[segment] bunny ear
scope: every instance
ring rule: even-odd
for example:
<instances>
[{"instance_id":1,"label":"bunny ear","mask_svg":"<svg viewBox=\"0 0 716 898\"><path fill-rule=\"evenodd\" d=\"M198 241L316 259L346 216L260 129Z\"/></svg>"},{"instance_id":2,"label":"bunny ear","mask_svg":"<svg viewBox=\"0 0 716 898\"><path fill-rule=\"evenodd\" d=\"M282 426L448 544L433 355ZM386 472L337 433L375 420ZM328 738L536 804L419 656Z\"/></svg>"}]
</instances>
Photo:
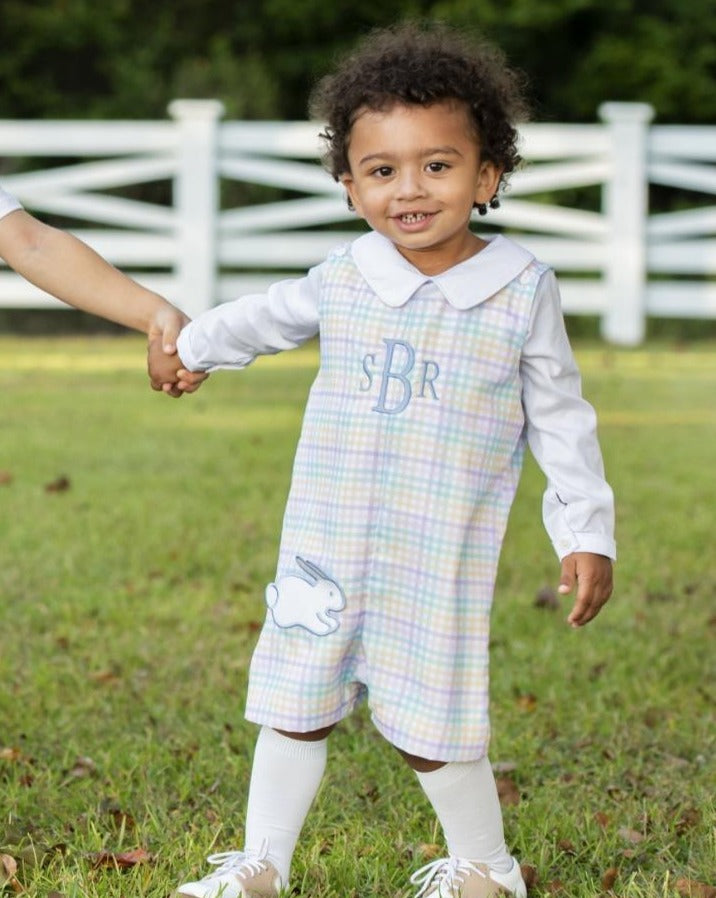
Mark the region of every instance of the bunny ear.
<instances>
[{"instance_id":1,"label":"bunny ear","mask_svg":"<svg viewBox=\"0 0 716 898\"><path fill-rule=\"evenodd\" d=\"M298 556L296 556L296 561L299 566L305 573L317 580L326 580L330 579L317 565Z\"/></svg>"}]
</instances>

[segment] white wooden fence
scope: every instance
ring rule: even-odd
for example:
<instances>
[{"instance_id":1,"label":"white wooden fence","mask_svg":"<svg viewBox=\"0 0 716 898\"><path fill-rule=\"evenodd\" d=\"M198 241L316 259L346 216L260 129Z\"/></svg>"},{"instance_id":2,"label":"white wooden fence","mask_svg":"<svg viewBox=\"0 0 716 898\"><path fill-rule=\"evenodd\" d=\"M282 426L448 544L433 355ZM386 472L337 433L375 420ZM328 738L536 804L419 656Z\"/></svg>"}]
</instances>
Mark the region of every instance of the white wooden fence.
<instances>
[{"instance_id":1,"label":"white wooden fence","mask_svg":"<svg viewBox=\"0 0 716 898\"><path fill-rule=\"evenodd\" d=\"M83 224L73 231L118 266L192 314L319 262L331 246L356 235L342 192L320 165L317 123L223 122L220 102L177 100L170 104L166 122L0 121L0 183L36 214L53 213ZM653 110L648 105L607 103L599 109L601 123L588 125L532 124L523 127L522 153L528 164L513 176L501 209L476 223L508 231L559 272L565 312L600 316L604 338L616 344L637 345L644 337L646 317L716 318L716 127L653 126ZM223 210L219 199L222 185L230 180L279 188L292 198ZM7 270L0 270L0 306L11 308L63 307ZM679 201L691 196L694 204L667 214L649 214L650 185L679 190ZM126 193L135 185L171 181L171 203L164 205L129 198ZM559 191L590 187L601 196L599 212L564 204ZM14 175L12 157L37 157L39 167Z\"/></svg>"}]
</instances>

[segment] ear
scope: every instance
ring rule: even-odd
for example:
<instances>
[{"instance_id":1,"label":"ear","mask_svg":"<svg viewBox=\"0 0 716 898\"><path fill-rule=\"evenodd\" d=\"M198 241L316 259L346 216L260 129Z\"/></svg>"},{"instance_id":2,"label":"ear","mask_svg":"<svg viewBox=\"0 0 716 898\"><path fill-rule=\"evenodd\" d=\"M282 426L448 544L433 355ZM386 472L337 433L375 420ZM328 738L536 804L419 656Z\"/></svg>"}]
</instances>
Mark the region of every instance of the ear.
<instances>
[{"instance_id":1,"label":"ear","mask_svg":"<svg viewBox=\"0 0 716 898\"><path fill-rule=\"evenodd\" d=\"M349 207L357 213L361 217L363 217L360 204L357 198L357 192L355 188L355 183L350 172L340 175L339 179L346 191Z\"/></svg>"},{"instance_id":2,"label":"ear","mask_svg":"<svg viewBox=\"0 0 716 898\"><path fill-rule=\"evenodd\" d=\"M476 185L475 202L483 204L489 203L497 192L502 174L502 168L489 161L484 161L480 163Z\"/></svg>"}]
</instances>

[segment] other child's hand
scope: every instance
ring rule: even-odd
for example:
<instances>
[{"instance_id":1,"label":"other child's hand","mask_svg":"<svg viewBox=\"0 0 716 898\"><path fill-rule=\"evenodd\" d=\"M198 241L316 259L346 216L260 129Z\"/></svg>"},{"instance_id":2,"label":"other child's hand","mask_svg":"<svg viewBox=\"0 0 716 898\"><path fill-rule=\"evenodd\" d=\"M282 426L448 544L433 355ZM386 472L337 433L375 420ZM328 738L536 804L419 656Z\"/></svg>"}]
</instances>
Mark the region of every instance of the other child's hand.
<instances>
[{"instance_id":1,"label":"other child's hand","mask_svg":"<svg viewBox=\"0 0 716 898\"><path fill-rule=\"evenodd\" d=\"M147 362L150 381L153 390L164 391L175 397L182 396L182 390L178 387L179 378L179 369L183 366L175 350L170 354L165 349L161 335L150 336L147 351Z\"/></svg>"}]
</instances>

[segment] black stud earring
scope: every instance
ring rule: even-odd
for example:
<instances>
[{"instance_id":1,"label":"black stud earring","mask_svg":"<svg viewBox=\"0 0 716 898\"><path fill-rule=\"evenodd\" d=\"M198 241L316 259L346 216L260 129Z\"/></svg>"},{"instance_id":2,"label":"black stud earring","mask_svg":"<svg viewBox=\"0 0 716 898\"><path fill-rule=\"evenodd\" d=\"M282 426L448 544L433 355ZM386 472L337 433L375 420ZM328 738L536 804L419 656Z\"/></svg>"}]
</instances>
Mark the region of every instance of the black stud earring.
<instances>
[{"instance_id":1,"label":"black stud earring","mask_svg":"<svg viewBox=\"0 0 716 898\"><path fill-rule=\"evenodd\" d=\"M346 198L347 206L349 210L349 211L354 212L355 208L351 199L347 194Z\"/></svg>"},{"instance_id":2,"label":"black stud earring","mask_svg":"<svg viewBox=\"0 0 716 898\"><path fill-rule=\"evenodd\" d=\"M477 210L479 215L482 216L486 215L488 210L488 204L490 209L494 210L500 208L500 201L496 193L488 203L480 203L474 202L473 207Z\"/></svg>"}]
</instances>

